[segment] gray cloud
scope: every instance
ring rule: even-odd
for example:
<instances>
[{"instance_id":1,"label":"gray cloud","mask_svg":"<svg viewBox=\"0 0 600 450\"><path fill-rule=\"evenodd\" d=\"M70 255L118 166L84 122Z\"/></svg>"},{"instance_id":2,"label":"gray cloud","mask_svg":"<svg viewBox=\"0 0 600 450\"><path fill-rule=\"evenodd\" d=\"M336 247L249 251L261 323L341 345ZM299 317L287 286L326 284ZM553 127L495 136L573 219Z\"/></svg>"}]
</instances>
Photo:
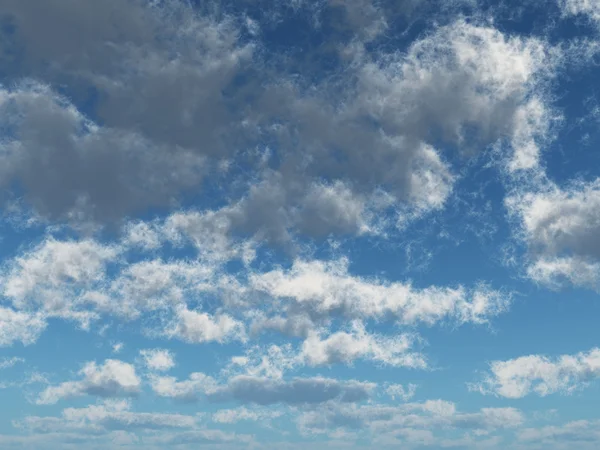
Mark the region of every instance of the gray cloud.
<instances>
[{"instance_id":1,"label":"gray cloud","mask_svg":"<svg viewBox=\"0 0 600 450\"><path fill-rule=\"evenodd\" d=\"M375 386L374 384L352 380L348 381L317 377L311 378L297 378L287 381L279 379L246 375L238 375L231 378L224 384L220 384L210 377L200 373L191 374L190 379L179 382L174 377L153 377L152 386L155 393L161 396L190 401L203 397L213 402L223 402L234 401L242 403L252 403L262 405L270 405L280 403L291 405L317 404L336 399L344 403L358 402L368 399Z\"/></svg>"}]
</instances>

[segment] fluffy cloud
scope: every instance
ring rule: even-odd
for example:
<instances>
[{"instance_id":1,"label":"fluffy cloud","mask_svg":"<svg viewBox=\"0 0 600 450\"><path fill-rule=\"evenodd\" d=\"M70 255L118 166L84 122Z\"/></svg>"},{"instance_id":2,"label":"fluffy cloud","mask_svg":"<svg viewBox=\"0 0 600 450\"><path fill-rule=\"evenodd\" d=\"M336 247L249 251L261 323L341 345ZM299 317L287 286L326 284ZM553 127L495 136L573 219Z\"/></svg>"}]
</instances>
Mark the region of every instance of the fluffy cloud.
<instances>
[{"instance_id":1,"label":"fluffy cloud","mask_svg":"<svg viewBox=\"0 0 600 450\"><path fill-rule=\"evenodd\" d=\"M21 312L8 308L0 307L0 347L10 346L15 342L21 342L25 345L34 344L47 325L45 319L41 316L37 314L32 314L25 312Z\"/></svg>"},{"instance_id":2,"label":"fluffy cloud","mask_svg":"<svg viewBox=\"0 0 600 450\"><path fill-rule=\"evenodd\" d=\"M421 354L410 352L415 337L406 334L393 337L387 337L368 334L362 323L354 322L349 333L344 331L335 332L323 339L316 333L311 333L303 343L300 357L310 366L328 365L341 362L349 363L357 359L363 358L393 366L403 366L417 368L424 368L428 365Z\"/></svg>"},{"instance_id":3,"label":"fluffy cloud","mask_svg":"<svg viewBox=\"0 0 600 450\"><path fill-rule=\"evenodd\" d=\"M411 384L405 386L398 384L391 384L385 388L385 393L389 396L394 400L399 399L405 401L410 400L416 394L417 385Z\"/></svg>"},{"instance_id":4,"label":"fluffy cloud","mask_svg":"<svg viewBox=\"0 0 600 450\"><path fill-rule=\"evenodd\" d=\"M593 21L600 22L600 5L593 1L587 0L557 0L565 16L574 15L584 15L588 17Z\"/></svg>"},{"instance_id":5,"label":"fluffy cloud","mask_svg":"<svg viewBox=\"0 0 600 450\"><path fill-rule=\"evenodd\" d=\"M526 356L511 360L491 362L490 372L482 382L470 387L483 393L490 393L509 398L520 398L532 393L544 396L557 392L568 393L581 388L591 381L600 377L600 349L593 349L588 352L584 352L573 355L563 355L554 359L536 355Z\"/></svg>"},{"instance_id":6,"label":"fluffy cloud","mask_svg":"<svg viewBox=\"0 0 600 450\"><path fill-rule=\"evenodd\" d=\"M135 132L100 127L86 119L80 111L45 85L31 82L10 90L2 89L0 93L0 111L4 117L2 126L11 129L13 140L4 140L1 146L2 172L3 184L19 183L24 187L27 200L40 213L54 219L78 222L89 220L115 221L132 210L137 211L150 206L168 203L177 192L196 185L204 170L204 158L186 150L173 150L162 144L153 142ZM148 148L155 155L147 159Z\"/></svg>"},{"instance_id":7,"label":"fluffy cloud","mask_svg":"<svg viewBox=\"0 0 600 450\"><path fill-rule=\"evenodd\" d=\"M206 155L224 155L232 148L223 141L224 129L239 128L239 119L231 114L242 110L228 107L232 100L221 92L237 85L231 82L252 56L251 45L238 45L238 32L230 21L219 22L196 13L190 6L170 1L154 4L138 1L121 2L112 0L100 6L88 0L75 4L70 0L52 0L40 11L12 0L3 4L0 11L14 26L13 33L3 37L3 55L18 47L23 57L20 64L11 65L11 76L42 79L46 83L67 85L70 97L83 104L87 101L86 94L91 88L100 94L93 112L104 126L94 124L72 105L41 83L1 93L3 117L9 117L12 140L4 146L4 182L18 181L24 186L29 203L43 214L53 218L78 220L82 217L104 222L118 219L149 206L167 205L184 190L198 186L205 172ZM48 19L40 22L39 13ZM70 36L80 36L76 43Z\"/></svg>"},{"instance_id":8,"label":"fluffy cloud","mask_svg":"<svg viewBox=\"0 0 600 450\"><path fill-rule=\"evenodd\" d=\"M184 308L180 308L177 312L176 317L172 325L167 328L166 333L169 337L176 337L190 343L201 343L214 341L222 343L234 339L241 340L245 339L244 325L239 321L226 314L220 314L214 317L208 314L195 311Z\"/></svg>"},{"instance_id":9,"label":"fluffy cloud","mask_svg":"<svg viewBox=\"0 0 600 450\"><path fill-rule=\"evenodd\" d=\"M444 139L454 143L464 150L486 145L503 138L515 139L520 144L536 139L531 133L539 127L532 125L529 133L522 128L522 108L527 108L526 97L543 68L548 55L543 43L536 40L505 36L493 28L476 26L458 21L412 44L405 58L393 57L384 62L384 71L374 64L366 64L361 74L367 87L364 100L367 105L380 108L382 119L387 127L423 139L432 131L440 133ZM533 152L528 158L522 158L522 144L515 147L516 166L525 168L537 164L537 152ZM467 137L466 131L469 127L476 135Z\"/></svg>"},{"instance_id":10,"label":"fluffy cloud","mask_svg":"<svg viewBox=\"0 0 600 450\"><path fill-rule=\"evenodd\" d=\"M528 276L538 282L555 288L567 282L575 285L591 287L597 289L600 278L600 245L596 237L600 229L600 217L597 212L600 202L600 182L596 180L588 183L578 183L563 189L553 185L542 191L520 193L508 198L506 202L509 211L521 226L520 235L529 248L531 262L527 269Z\"/></svg>"},{"instance_id":11,"label":"fluffy cloud","mask_svg":"<svg viewBox=\"0 0 600 450\"><path fill-rule=\"evenodd\" d=\"M64 398L68 398L85 395L90 395L102 397L112 397L135 396L140 392L141 386L141 381L137 375L134 366L118 360L107 359L102 365L98 365L94 362L86 363L79 373L82 377L82 380L65 382L55 386L51 386L45 389L39 396L37 400L37 404L53 404Z\"/></svg>"},{"instance_id":12,"label":"fluffy cloud","mask_svg":"<svg viewBox=\"0 0 600 450\"><path fill-rule=\"evenodd\" d=\"M445 319L463 322L484 323L489 318L506 310L510 302L510 296L482 287L469 291L461 287L455 288L432 287L424 289L415 289L409 284L357 277L348 274L348 260L341 259L329 262L296 260L289 270L278 269L260 274L251 274L250 283L255 290L264 292L274 297L292 301L288 314L304 315L312 318L326 317L337 312L348 318L377 318L392 317L405 324L421 323L432 324ZM278 321L267 321L256 326L276 328ZM294 329L286 323L285 327L290 331Z\"/></svg>"},{"instance_id":13,"label":"fluffy cloud","mask_svg":"<svg viewBox=\"0 0 600 450\"><path fill-rule=\"evenodd\" d=\"M186 400L191 400L202 396L213 402L223 402L232 401L262 405L271 405L280 403L291 405L317 404L336 399L342 402L359 402L367 399L375 387L372 383L353 381L342 381L325 378L296 378L289 381L245 375L238 375L229 379L226 384L220 384L212 378L200 373L193 373L188 380L179 382L174 377L155 377L152 381L152 387L155 393L161 396Z\"/></svg>"},{"instance_id":14,"label":"fluffy cloud","mask_svg":"<svg viewBox=\"0 0 600 450\"><path fill-rule=\"evenodd\" d=\"M118 257L120 250L113 246L103 246L91 240L71 241L59 241L49 238L31 250L13 260L8 266L6 275L2 283L3 296L10 299L15 307L21 309L37 309L47 317L58 317L77 320L85 325L97 315L92 311L86 310L77 301L77 296L92 286L102 283L105 279L106 265Z\"/></svg>"},{"instance_id":15,"label":"fluffy cloud","mask_svg":"<svg viewBox=\"0 0 600 450\"><path fill-rule=\"evenodd\" d=\"M219 225L285 243L297 232L311 236L373 233L389 223L377 215L391 208L402 222L443 206L456 179L438 144L472 151L507 138L515 148L514 168L535 167L539 155L538 140L544 137L548 116L543 100L534 94L539 76L550 60L544 43L533 38L506 36L494 28L457 21L430 31L403 51L366 50L361 43L377 37L387 26L385 11L396 13L412 10L415 5L383 6L361 1L327 3L330 8L342 7L345 23L362 36L349 45L344 31L332 27L332 39L339 39L345 49L334 59L339 77L320 77L311 72L285 69L290 56L274 48L269 53L254 50L268 45L256 33L243 37L244 26L232 16L216 16L175 1L152 3L129 1L125 7L112 0L100 6L89 0L73 5L71 0L50 0L41 13L49 20L39 21L40 12L13 0L0 9L14 27L3 42L5 55L18 48L22 54L19 64L11 65L10 77L41 80L2 90L1 104L11 134L3 146L3 181L22 185L30 205L46 216L59 220L111 222L155 206L168 206L181 195L199 187L206 177L232 191L223 193L233 201L221 210ZM232 180L221 178L233 161L248 167L249 174ZM131 238L144 246L156 246L155 235L132 230ZM246 151L273 142L278 154ZM70 100L59 96L51 86L64 85ZM67 37L82 35L76 44ZM90 91L98 93L92 101L87 96Z\"/></svg>"},{"instance_id":16,"label":"fluffy cloud","mask_svg":"<svg viewBox=\"0 0 600 450\"><path fill-rule=\"evenodd\" d=\"M175 366L174 356L169 350L159 349L154 349L150 350L143 350L139 352L144 361L145 366L152 371L167 371L171 369Z\"/></svg>"}]
</instances>

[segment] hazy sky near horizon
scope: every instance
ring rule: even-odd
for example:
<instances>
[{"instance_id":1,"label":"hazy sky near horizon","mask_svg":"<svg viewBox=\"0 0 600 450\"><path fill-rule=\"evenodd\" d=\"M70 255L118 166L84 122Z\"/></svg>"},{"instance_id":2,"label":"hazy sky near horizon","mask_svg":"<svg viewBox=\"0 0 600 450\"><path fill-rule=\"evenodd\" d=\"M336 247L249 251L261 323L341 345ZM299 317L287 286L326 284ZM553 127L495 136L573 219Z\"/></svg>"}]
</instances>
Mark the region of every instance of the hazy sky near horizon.
<instances>
[{"instance_id":1,"label":"hazy sky near horizon","mask_svg":"<svg viewBox=\"0 0 600 450\"><path fill-rule=\"evenodd\" d=\"M600 448L600 98L600 2L596 0L389 0L1 0L0 7L0 447L4 449L303 449L441 449L592 450Z\"/></svg>"}]
</instances>

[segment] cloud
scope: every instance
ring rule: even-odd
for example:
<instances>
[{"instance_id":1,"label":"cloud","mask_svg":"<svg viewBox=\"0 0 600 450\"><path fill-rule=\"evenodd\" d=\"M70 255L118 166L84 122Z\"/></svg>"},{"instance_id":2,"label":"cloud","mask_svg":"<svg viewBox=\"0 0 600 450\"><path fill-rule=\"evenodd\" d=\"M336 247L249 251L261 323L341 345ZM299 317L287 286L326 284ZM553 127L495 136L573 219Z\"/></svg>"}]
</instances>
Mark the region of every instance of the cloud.
<instances>
[{"instance_id":1,"label":"cloud","mask_svg":"<svg viewBox=\"0 0 600 450\"><path fill-rule=\"evenodd\" d=\"M481 383L471 385L471 389L479 391L484 394L492 394L508 398L521 398L532 393L544 396L555 393L568 393L581 388L591 381L600 377L600 349L595 348L587 352L583 352L573 355L563 355L553 359L537 355L531 355L505 361L495 361L490 364L490 372Z\"/></svg>"},{"instance_id":2,"label":"cloud","mask_svg":"<svg viewBox=\"0 0 600 450\"><path fill-rule=\"evenodd\" d=\"M24 345L30 345L36 342L38 338L45 329L47 324L43 317L38 314L32 314L25 312L20 312L9 308L0 307L0 347L12 346L16 342L20 342Z\"/></svg>"},{"instance_id":3,"label":"cloud","mask_svg":"<svg viewBox=\"0 0 600 450\"><path fill-rule=\"evenodd\" d=\"M202 445L211 445L227 444L229 449L233 445L247 445L253 442L252 436L248 435L231 433L226 433L220 430L196 430L164 435L148 439L148 442L160 445L161 447L168 446L191 445L195 446Z\"/></svg>"},{"instance_id":4,"label":"cloud","mask_svg":"<svg viewBox=\"0 0 600 450\"><path fill-rule=\"evenodd\" d=\"M575 444L580 448L594 448L600 441L599 422L592 420L580 420L559 425L547 426L539 428L526 428L518 432L518 440L523 443L537 443L554 448L572 448Z\"/></svg>"},{"instance_id":5,"label":"cloud","mask_svg":"<svg viewBox=\"0 0 600 450\"><path fill-rule=\"evenodd\" d=\"M220 423L232 424L243 421L259 422L263 424L268 421L282 416L284 412L280 411L267 409L249 409L245 407L240 407L235 409L230 409L220 410L213 414L213 421Z\"/></svg>"},{"instance_id":6,"label":"cloud","mask_svg":"<svg viewBox=\"0 0 600 450\"><path fill-rule=\"evenodd\" d=\"M12 32L3 31L3 54L9 54L17 48L22 56L19 64L10 64L10 73L16 80L25 78L41 80L12 91L2 90L2 116L8 118L13 139L3 146L5 161L3 179L5 183L18 182L23 186L28 202L39 212L53 219L78 221L82 219L103 222L111 222L153 206L168 206L174 198L200 184L207 169L206 155L221 157L229 154L234 145L225 142L226 132L240 127L242 109L230 107L239 104L230 98L236 89L235 77L251 62L252 46L239 43L238 32L233 21L218 21L198 13L189 5L171 1L154 4L138 1L122 2L111 0L100 6L89 0L75 4L70 0L51 0L40 11L13 0L3 3L1 12L13 25ZM95 124L70 102L56 95L47 85L64 85L75 103L91 106ZM97 101L89 102L87 96L91 90L98 93ZM40 171L41 160L48 161ZM40 22L39 13L48 19ZM74 42L73 35L81 37Z\"/></svg>"},{"instance_id":7,"label":"cloud","mask_svg":"<svg viewBox=\"0 0 600 450\"><path fill-rule=\"evenodd\" d=\"M175 320L168 328L165 333L170 337L176 337L186 342L193 343L202 343L215 341L221 343L231 340L245 340L245 333L243 323L226 314L220 314L216 316L212 316L208 314L195 311L183 307L178 309Z\"/></svg>"},{"instance_id":8,"label":"cloud","mask_svg":"<svg viewBox=\"0 0 600 450\"><path fill-rule=\"evenodd\" d=\"M359 402L367 399L374 388L374 384L355 381L342 381L325 378L297 378L290 381L285 381L241 375L230 379L226 387L219 389L208 397L214 401L227 401L233 400L245 403L254 403L262 405L268 405L282 403L293 405L310 404L317 404L338 398L342 402Z\"/></svg>"},{"instance_id":9,"label":"cloud","mask_svg":"<svg viewBox=\"0 0 600 450\"><path fill-rule=\"evenodd\" d=\"M58 241L50 237L29 251L17 257L7 264L6 275L2 283L2 294L11 301L16 308L25 310L32 309L37 310L46 317L56 317L75 320L86 326L96 317L96 313L83 308L77 297L86 290L105 281L106 267L119 256L120 250L117 246L104 246L92 240L68 241Z\"/></svg>"},{"instance_id":10,"label":"cloud","mask_svg":"<svg viewBox=\"0 0 600 450\"><path fill-rule=\"evenodd\" d=\"M5 187L15 182L24 187L26 201L39 213L54 220L82 223L93 221L115 221L132 212L139 212L148 207L168 204L177 193L197 185L205 167L204 158L188 150L170 148L164 144L156 143L134 131L101 127L90 121L73 105L45 85L30 81L10 90L0 89L0 111L4 118L2 126L11 129L10 137L2 142L2 177Z\"/></svg>"},{"instance_id":11,"label":"cloud","mask_svg":"<svg viewBox=\"0 0 600 450\"><path fill-rule=\"evenodd\" d=\"M568 16L572 16L583 15L596 22L600 22L600 5L592 1L584 0L557 0L558 3L562 11L563 15Z\"/></svg>"},{"instance_id":12,"label":"cloud","mask_svg":"<svg viewBox=\"0 0 600 450\"><path fill-rule=\"evenodd\" d=\"M337 363L350 363L356 359L363 358L393 366L402 366L416 368L424 368L428 366L422 355L410 351L415 337L407 334L391 337L368 334L363 324L356 321L351 326L350 332L341 331L335 332L323 339L316 333L311 333L303 343L300 358L304 360L306 364L312 366L329 365Z\"/></svg>"},{"instance_id":13,"label":"cloud","mask_svg":"<svg viewBox=\"0 0 600 450\"><path fill-rule=\"evenodd\" d=\"M40 12L13 0L3 3L2 14L12 23L11 32L3 32L4 55L20 50L19 64L10 64L10 78L19 81L15 88L2 90L0 105L10 136L3 144L3 181L21 185L29 205L41 214L58 221L111 223L155 207L172 208L183 195L197 191L208 178L229 201L216 212L218 225L237 232L256 234L272 243L287 244L297 235L321 238L330 234L357 235L379 231L443 207L457 177L444 154L447 147L458 147L464 154L507 139L515 149L514 169L536 166L540 140L545 137L550 113L535 89L553 62L546 45L538 39L505 35L491 27L457 20L423 34L404 51L374 47L368 52L362 44L379 36L388 26L386 14L397 16L416 9L415 2L379 6L368 1L332 2L315 6L326 22L342 10L342 27L331 27L333 73L341 76L320 76L325 68L318 64L297 70L286 53L258 34L244 35L251 16L217 15L174 0L151 4L131 0L125 7L112 0L100 6L89 0L73 5L71 0L51 0L42 9L47 21L39 21ZM157 235L138 227L130 229L129 240L146 249L157 248ZM245 173L229 170L242 163ZM64 86L65 96L57 94L56 86ZM348 42L348 25L356 39ZM310 54L317 60L321 49ZM71 43L73 34L82 38Z\"/></svg>"},{"instance_id":14,"label":"cloud","mask_svg":"<svg viewBox=\"0 0 600 450\"><path fill-rule=\"evenodd\" d=\"M98 365L94 362L89 362L78 372L83 378L78 381L70 381L46 388L39 396L37 400L37 404L53 404L64 398L68 398L86 395L105 397L121 397L136 396L140 392L141 386L141 381L136 374L134 366L118 360L108 359L102 365Z\"/></svg>"},{"instance_id":15,"label":"cloud","mask_svg":"<svg viewBox=\"0 0 600 450\"><path fill-rule=\"evenodd\" d=\"M432 432L449 428L459 430L482 430L489 431L507 428L518 428L524 421L524 416L519 410L512 408L484 408L474 413L458 412L455 403L440 400L429 400L422 403L408 403L398 406L393 406L381 404L363 405L344 405L332 402L317 410L306 412L300 415L298 419L298 426L307 432L319 434L340 428L345 429L367 429L379 436L399 429L418 430L425 432Z\"/></svg>"},{"instance_id":16,"label":"cloud","mask_svg":"<svg viewBox=\"0 0 600 450\"><path fill-rule=\"evenodd\" d=\"M142 430L157 430L194 428L198 423L199 417L176 414L132 412L129 400L106 400L99 404L81 408L67 408L62 411L62 417L44 417L30 416L19 422L17 426L28 431L38 433L75 432L93 432L121 430L129 431Z\"/></svg>"},{"instance_id":17,"label":"cloud","mask_svg":"<svg viewBox=\"0 0 600 450\"><path fill-rule=\"evenodd\" d=\"M124 265L122 269L108 285L95 290L91 290L83 300L97 309L125 318L134 319L145 313L155 311L168 311L183 307L187 298L192 299L204 291L212 289L213 276L215 267L192 261L180 260L164 261L160 259L150 259Z\"/></svg>"},{"instance_id":18,"label":"cloud","mask_svg":"<svg viewBox=\"0 0 600 450\"><path fill-rule=\"evenodd\" d=\"M0 359L0 370L5 369L11 368L12 367L19 363L26 361L22 358L16 357L12 357L10 358L6 358Z\"/></svg>"},{"instance_id":19,"label":"cloud","mask_svg":"<svg viewBox=\"0 0 600 450\"><path fill-rule=\"evenodd\" d=\"M520 227L519 236L528 245L530 264L527 268L527 275L535 281L550 287L560 287L566 283L598 289L599 276L600 243L596 237L600 228L600 221L597 211L600 204L600 181L596 180L586 183L575 183L563 189L551 184L545 189L532 192L518 192L506 199L507 208Z\"/></svg>"},{"instance_id":20,"label":"cloud","mask_svg":"<svg viewBox=\"0 0 600 450\"><path fill-rule=\"evenodd\" d=\"M336 399L342 402L358 402L368 399L375 385L371 383L353 381L342 381L333 379L317 377L309 378L296 378L288 381L263 377L244 375L238 375L231 378L224 384L220 384L212 378L200 373L193 373L188 380L179 382L174 377L154 377L152 381L152 387L156 395L184 400L192 400L205 396L210 402L225 402L232 401L262 405L272 405L280 403L290 405L317 404Z\"/></svg>"},{"instance_id":21,"label":"cloud","mask_svg":"<svg viewBox=\"0 0 600 450\"><path fill-rule=\"evenodd\" d=\"M169 350L159 349L153 349L149 350L141 350L140 353L144 361L145 366L152 371L167 371L175 367L175 363L173 354Z\"/></svg>"},{"instance_id":22,"label":"cloud","mask_svg":"<svg viewBox=\"0 0 600 450\"><path fill-rule=\"evenodd\" d=\"M374 279L365 279L348 273L348 260L340 259L336 261L310 261L296 260L289 270L276 269L269 272L250 274L250 284L253 289L264 292L274 297L291 302L288 312L288 318L291 314L316 318L339 314L345 317L362 319L392 317L405 324L423 323L432 324L444 320L451 320L461 323L485 323L488 319L506 310L510 302L510 296L488 289L484 285L468 291L462 287L455 288L433 287L422 289L415 289L411 285ZM259 328L277 326L277 322L266 322L254 325ZM290 331L294 329L286 323L285 327Z\"/></svg>"},{"instance_id":23,"label":"cloud","mask_svg":"<svg viewBox=\"0 0 600 450\"><path fill-rule=\"evenodd\" d=\"M506 36L493 28L465 23L459 20L411 44L406 56L393 55L384 61L383 69L374 64L365 64L361 74L367 87L364 100L366 105L381 108L381 121L392 130L425 139L431 131L439 132L444 139L455 144L463 150L488 145L499 139L516 139L520 142L533 140L535 136L523 129L520 121L522 108L527 108L527 95L542 74L549 56L543 42L535 39ZM537 155L534 151L524 168L537 164ZM524 162L520 154L521 150L518 145L515 149L515 159ZM466 136L470 126L475 136Z\"/></svg>"},{"instance_id":24,"label":"cloud","mask_svg":"<svg viewBox=\"0 0 600 450\"><path fill-rule=\"evenodd\" d=\"M397 398L403 401L407 401L414 397L416 390L418 386L414 384L410 384L406 386L398 384L391 384L386 387L385 392L389 396L394 400Z\"/></svg>"}]
</instances>

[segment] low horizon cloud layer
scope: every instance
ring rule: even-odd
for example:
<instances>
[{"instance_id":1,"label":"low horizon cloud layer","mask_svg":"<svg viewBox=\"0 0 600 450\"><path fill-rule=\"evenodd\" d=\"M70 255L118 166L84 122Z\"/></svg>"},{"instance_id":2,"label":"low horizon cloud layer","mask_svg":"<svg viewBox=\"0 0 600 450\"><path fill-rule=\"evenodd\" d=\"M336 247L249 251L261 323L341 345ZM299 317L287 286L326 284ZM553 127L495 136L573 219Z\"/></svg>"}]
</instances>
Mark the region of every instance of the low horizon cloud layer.
<instances>
[{"instance_id":1,"label":"low horizon cloud layer","mask_svg":"<svg viewBox=\"0 0 600 450\"><path fill-rule=\"evenodd\" d=\"M598 330L600 271L600 102L597 97L600 47L600 3L580 0L400 0L259 0L3 0L0 4L0 310L0 448L5 449L288 449L313 448L584 450L599 449L600 337Z\"/></svg>"}]
</instances>

